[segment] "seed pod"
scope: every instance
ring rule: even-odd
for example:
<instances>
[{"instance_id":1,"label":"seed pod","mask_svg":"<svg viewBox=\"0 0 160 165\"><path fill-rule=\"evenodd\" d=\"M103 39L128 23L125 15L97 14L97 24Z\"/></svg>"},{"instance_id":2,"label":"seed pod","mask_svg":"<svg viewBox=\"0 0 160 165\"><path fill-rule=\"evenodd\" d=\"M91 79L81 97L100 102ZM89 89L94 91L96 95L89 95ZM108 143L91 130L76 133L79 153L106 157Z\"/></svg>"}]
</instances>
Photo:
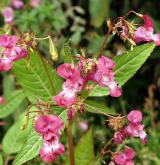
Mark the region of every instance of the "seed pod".
<instances>
[{"instance_id":1,"label":"seed pod","mask_svg":"<svg viewBox=\"0 0 160 165\"><path fill-rule=\"evenodd\" d=\"M49 41L50 51L51 57L53 61L57 61L58 57L58 53L56 48L51 38L49 36Z\"/></svg>"}]
</instances>

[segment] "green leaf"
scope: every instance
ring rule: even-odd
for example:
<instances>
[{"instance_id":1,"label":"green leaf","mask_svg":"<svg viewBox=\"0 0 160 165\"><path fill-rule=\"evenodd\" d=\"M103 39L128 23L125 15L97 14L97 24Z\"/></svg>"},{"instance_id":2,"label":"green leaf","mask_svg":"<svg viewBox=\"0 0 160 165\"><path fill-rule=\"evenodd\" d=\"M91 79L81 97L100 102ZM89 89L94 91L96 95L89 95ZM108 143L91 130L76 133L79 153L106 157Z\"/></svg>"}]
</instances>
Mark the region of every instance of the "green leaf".
<instances>
[{"instance_id":1,"label":"green leaf","mask_svg":"<svg viewBox=\"0 0 160 165\"><path fill-rule=\"evenodd\" d=\"M104 113L114 115L117 113L112 109L106 106L104 103L91 100L86 100L84 101L85 105L85 110L86 110L93 113L99 113L103 114Z\"/></svg>"},{"instance_id":2,"label":"green leaf","mask_svg":"<svg viewBox=\"0 0 160 165\"><path fill-rule=\"evenodd\" d=\"M12 75L6 75L5 77L4 75L3 82L3 95L7 100L8 96L9 98L12 91L13 92L14 91L16 86L15 81L15 77Z\"/></svg>"},{"instance_id":3,"label":"green leaf","mask_svg":"<svg viewBox=\"0 0 160 165\"><path fill-rule=\"evenodd\" d=\"M27 140L22 149L16 157L14 163L14 165L20 165L36 157L37 156L38 156L39 151L43 143L42 137L32 129L27 139ZM61 117L65 124L67 123L67 111L65 110L58 116Z\"/></svg>"},{"instance_id":4,"label":"green leaf","mask_svg":"<svg viewBox=\"0 0 160 165\"><path fill-rule=\"evenodd\" d=\"M0 118L4 118L9 115L23 102L25 98L24 92L21 90L17 90L13 92L12 92L10 96L7 100L7 103L3 105L0 106Z\"/></svg>"},{"instance_id":5,"label":"green leaf","mask_svg":"<svg viewBox=\"0 0 160 165\"><path fill-rule=\"evenodd\" d=\"M89 9L91 16L91 24L96 27L98 28L99 27L103 24L105 20L109 13L109 10L110 0L89 0Z\"/></svg>"},{"instance_id":6,"label":"green leaf","mask_svg":"<svg viewBox=\"0 0 160 165\"><path fill-rule=\"evenodd\" d=\"M152 43L148 43L150 44L144 44L140 46L135 47L133 50L121 55L117 56L113 59L115 61L116 65L115 71L116 75L116 79L119 85L122 86L133 76L144 63L150 55L154 49L155 47L156 46ZM90 95L91 96L105 96L109 94L108 89L106 88L99 87L97 84Z\"/></svg>"},{"instance_id":7,"label":"green leaf","mask_svg":"<svg viewBox=\"0 0 160 165\"><path fill-rule=\"evenodd\" d=\"M3 165L3 159L1 153L0 156L0 165Z\"/></svg>"},{"instance_id":8,"label":"green leaf","mask_svg":"<svg viewBox=\"0 0 160 165\"><path fill-rule=\"evenodd\" d=\"M61 81L62 81L58 75L57 77L55 70L53 70L49 63L34 50L32 51L30 51L30 63L27 69L26 66L26 60L24 59L17 61L14 65L13 70L20 84L24 90L26 95L31 102L37 102L36 98L38 97L44 101L51 101L53 95L56 95L59 91L61 87Z\"/></svg>"},{"instance_id":9,"label":"green leaf","mask_svg":"<svg viewBox=\"0 0 160 165\"><path fill-rule=\"evenodd\" d=\"M92 129L91 129L80 139L79 143L75 149L75 159L76 165L86 165L93 164L95 159L94 150L93 144Z\"/></svg>"},{"instance_id":10,"label":"green leaf","mask_svg":"<svg viewBox=\"0 0 160 165\"><path fill-rule=\"evenodd\" d=\"M17 122L11 127L10 128L6 134L5 135L2 142L3 148L3 152L4 150L5 154L9 154L8 155L10 154L19 152L24 144L30 131L31 131L32 123L33 122L29 122L27 128L23 130L21 128L23 124L24 114L20 116L20 120L17 121L19 122Z\"/></svg>"},{"instance_id":11,"label":"green leaf","mask_svg":"<svg viewBox=\"0 0 160 165\"><path fill-rule=\"evenodd\" d=\"M19 154L17 155L14 161L14 165L20 165L32 159L37 156L41 147L43 143L42 137L33 130L35 129L32 129L31 132L28 137L27 140Z\"/></svg>"}]
</instances>

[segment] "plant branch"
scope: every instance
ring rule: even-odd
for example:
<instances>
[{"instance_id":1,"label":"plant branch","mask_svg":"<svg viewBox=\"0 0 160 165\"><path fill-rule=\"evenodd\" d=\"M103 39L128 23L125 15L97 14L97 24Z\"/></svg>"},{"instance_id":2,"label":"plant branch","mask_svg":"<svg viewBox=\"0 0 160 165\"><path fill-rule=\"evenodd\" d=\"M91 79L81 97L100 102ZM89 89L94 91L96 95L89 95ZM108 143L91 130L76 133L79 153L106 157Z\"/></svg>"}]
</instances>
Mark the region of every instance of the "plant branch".
<instances>
[{"instance_id":1,"label":"plant branch","mask_svg":"<svg viewBox=\"0 0 160 165\"><path fill-rule=\"evenodd\" d=\"M112 30L112 28L110 26L109 29L102 44L99 51L98 56L99 58L103 52L104 48L105 50L106 43L110 34Z\"/></svg>"}]
</instances>

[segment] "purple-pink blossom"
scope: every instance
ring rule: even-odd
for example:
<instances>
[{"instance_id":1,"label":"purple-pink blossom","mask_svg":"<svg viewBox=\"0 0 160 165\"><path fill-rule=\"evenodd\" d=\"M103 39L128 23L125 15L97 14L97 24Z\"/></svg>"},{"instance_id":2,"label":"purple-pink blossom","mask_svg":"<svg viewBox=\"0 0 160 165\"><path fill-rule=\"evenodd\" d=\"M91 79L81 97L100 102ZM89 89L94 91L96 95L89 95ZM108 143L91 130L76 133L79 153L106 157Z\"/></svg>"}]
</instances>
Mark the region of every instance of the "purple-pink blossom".
<instances>
[{"instance_id":1,"label":"purple-pink blossom","mask_svg":"<svg viewBox=\"0 0 160 165\"><path fill-rule=\"evenodd\" d=\"M60 141L55 141L51 143L45 142L43 146L40 150L39 152L40 156L42 159L44 161L48 163L54 162L55 161L57 156L64 154L65 150L64 145L60 143L58 142Z\"/></svg>"},{"instance_id":2,"label":"purple-pink blossom","mask_svg":"<svg viewBox=\"0 0 160 165\"><path fill-rule=\"evenodd\" d=\"M88 81L92 81L103 87L105 87L109 89L110 95L114 97L118 97L121 95L122 91L117 82L115 79L115 74L113 70L115 66L115 63L110 59L104 56L101 56L97 62L93 59L85 59L84 57L80 57L78 56L80 59L78 63L79 64L68 64L70 63L61 64L57 69L57 74L61 77L66 80L63 84L62 89L59 94L53 97L53 99L58 106L63 107L68 109L68 117L69 119L73 118L75 114L75 110L71 106L76 104L77 103L78 95L83 89L83 88Z\"/></svg>"},{"instance_id":3,"label":"purple-pink blossom","mask_svg":"<svg viewBox=\"0 0 160 165\"><path fill-rule=\"evenodd\" d=\"M118 85L118 84L115 79L115 74L113 70L114 66L115 68L115 63L110 59L104 56L101 56L98 61L97 69L94 71L93 72L91 71L87 77L87 79L93 81L97 83L101 86L103 87L107 87L109 90L110 95L113 97L117 97L121 96L122 92L121 88Z\"/></svg>"},{"instance_id":4,"label":"purple-pink blossom","mask_svg":"<svg viewBox=\"0 0 160 165\"><path fill-rule=\"evenodd\" d=\"M135 152L132 148L126 147L128 148L125 148L124 152L117 152L114 156L114 160L117 165L134 165L134 164L133 160L135 156Z\"/></svg>"},{"instance_id":5,"label":"purple-pink blossom","mask_svg":"<svg viewBox=\"0 0 160 165\"><path fill-rule=\"evenodd\" d=\"M27 50L25 46L22 46L18 45L18 37L13 35L14 36L6 35L8 34L4 34L0 36L0 47L2 48L1 50L1 54L2 54L0 58L0 71L7 71L11 69L13 64L13 61L16 61L26 56L27 54Z\"/></svg>"},{"instance_id":6,"label":"purple-pink blossom","mask_svg":"<svg viewBox=\"0 0 160 165\"><path fill-rule=\"evenodd\" d=\"M147 15L143 15L142 18L144 20L144 24L137 28L137 29L134 34L134 40L136 43L145 42L143 41L148 42L153 42L157 45L160 45L160 34L154 34L154 27L152 19Z\"/></svg>"},{"instance_id":7,"label":"purple-pink blossom","mask_svg":"<svg viewBox=\"0 0 160 165\"><path fill-rule=\"evenodd\" d=\"M35 131L41 135L44 141L44 143L42 147L39 152L40 155L42 159L46 162L51 162L55 161L57 156L62 155L65 151L64 145L59 142L60 135L60 131L64 128L64 123L61 118L57 117L59 116L51 115L40 115L36 121L35 122Z\"/></svg>"}]
</instances>

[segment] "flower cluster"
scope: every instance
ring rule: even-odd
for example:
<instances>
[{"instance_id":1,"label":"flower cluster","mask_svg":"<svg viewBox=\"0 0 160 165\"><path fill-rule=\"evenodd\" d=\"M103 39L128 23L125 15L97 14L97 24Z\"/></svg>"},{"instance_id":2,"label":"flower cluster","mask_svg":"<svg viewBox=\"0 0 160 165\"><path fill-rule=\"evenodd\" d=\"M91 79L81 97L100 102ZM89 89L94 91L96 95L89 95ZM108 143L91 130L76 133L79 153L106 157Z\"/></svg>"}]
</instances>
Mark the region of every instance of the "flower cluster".
<instances>
[{"instance_id":1,"label":"flower cluster","mask_svg":"<svg viewBox=\"0 0 160 165\"><path fill-rule=\"evenodd\" d=\"M64 124L62 120L58 117L54 115L40 115L36 121L35 124L35 128L36 132L38 132L42 137L44 141L44 145L43 146L40 150L39 153L42 159L46 162L51 162L55 161L57 156L62 155L65 151L64 145L59 142L60 134L60 129L61 131L64 127Z\"/></svg>"},{"instance_id":2,"label":"flower cluster","mask_svg":"<svg viewBox=\"0 0 160 165\"><path fill-rule=\"evenodd\" d=\"M114 153L113 160L114 161L111 161L109 165L116 165L114 164L121 165L134 165L135 164L133 160L133 159L135 156L135 152L132 148L126 147L128 148L125 148L124 152L118 152Z\"/></svg>"},{"instance_id":3,"label":"flower cluster","mask_svg":"<svg viewBox=\"0 0 160 165\"><path fill-rule=\"evenodd\" d=\"M144 20L144 24L136 29L136 30L134 34L134 41L137 43L146 41L144 42L153 42L157 45L160 45L160 34L153 34L154 30L154 27L153 22L149 16L145 15L144 14L141 18Z\"/></svg>"},{"instance_id":4,"label":"flower cluster","mask_svg":"<svg viewBox=\"0 0 160 165\"><path fill-rule=\"evenodd\" d=\"M114 140L116 144L121 144L126 137L139 137L142 143L146 144L147 142L147 135L145 131L142 129L144 129L144 125L141 124L142 119L142 115L141 111L137 110L132 110L127 116L127 118L129 122L130 123L119 130L115 132L114 136Z\"/></svg>"},{"instance_id":5,"label":"flower cluster","mask_svg":"<svg viewBox=\"0 0 160 165\"><path fill-rule=\"evenodd\" d=\"M1 35L0 38L1 55L0 60L0 71L7 71L11 69L13 64L13 61L16 61L26 56L27 55L27 51L26 46L24 43L19 43L19 39L18 37L13 35L14 36L10 36L5 34L3 35Z\"/></svg>"},{"instance_id":6,"label":"flower cluster","mask_svg":"<svg viewBox=\"0 0 160 165\"><path fill-rule=\"evenodd\" d=\"M114 66L115 68L115 63L110 59L104 56L101 56L98 61L91 59L80 58L80 60L77 65L69 64L68 63L60 65L57 69L57 74L66 80L63 84L62 90L58 95L53 97L53 99L56 103L58 106L68 108L69 111L68 116L69 119L73 117L74 115L74 111L76 108L81 110L82 112L83 108L83 106L80 101L79 103L78 95L82 90L84 86L88 81L92 81L97 83L98 84L103 87L107 87L109 90L111 96L115 97L119 97L121 94L121 88L118 87L117 83L114 78L115 77L115 73L113 71Z\"/></svg>"}]
</instances>

